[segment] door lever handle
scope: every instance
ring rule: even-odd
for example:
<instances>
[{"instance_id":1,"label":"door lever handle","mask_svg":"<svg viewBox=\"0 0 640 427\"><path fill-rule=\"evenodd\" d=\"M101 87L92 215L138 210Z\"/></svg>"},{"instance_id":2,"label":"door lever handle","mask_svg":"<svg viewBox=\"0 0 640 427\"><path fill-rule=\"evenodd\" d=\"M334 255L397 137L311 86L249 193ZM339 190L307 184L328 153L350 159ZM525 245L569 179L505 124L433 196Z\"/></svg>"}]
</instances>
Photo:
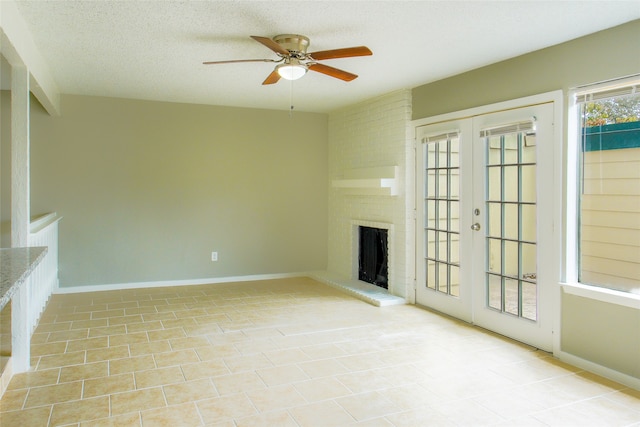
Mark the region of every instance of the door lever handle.
<instances>
[{"instance_id":1,"label":"door lever handle","mask_svg":"<svg viewBox=\"0 0 640 427\"><path fill-rule=\"evenodd\" d=\"M471 229L474 231L476 231L480 230L481 227L479 223L473 223L475 224L471 225Z\"/></svg>"}]
</instances>

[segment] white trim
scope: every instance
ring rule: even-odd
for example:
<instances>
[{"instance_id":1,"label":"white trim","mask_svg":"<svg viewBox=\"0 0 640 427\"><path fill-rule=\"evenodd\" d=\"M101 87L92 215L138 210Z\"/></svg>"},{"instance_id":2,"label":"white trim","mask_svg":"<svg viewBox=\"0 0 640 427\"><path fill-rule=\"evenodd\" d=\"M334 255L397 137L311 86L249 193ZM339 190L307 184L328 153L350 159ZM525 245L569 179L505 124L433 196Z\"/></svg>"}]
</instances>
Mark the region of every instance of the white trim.
<instances>
[{"instance_id":1,"label":"white trim","mask_svg":"<svg viewBox=\"0 0 640 427\"><path fill-rule=\"evenodd\" d=\"M553 262L552 271L554 280L562 280L565 264L566 256L564 252L566 239L565 208L566 197L564 192L567 187L564 165L566 165L565 156L567 155L565 151L566 143L564 139L565 131L565 123L563 119L565 112L565 94L561 91L555 91L554 96L554 109L553 113L554 127L554 139L556 143L553 148L553 156L554 160L553 169L553 208L553 228L551 237L553 242ZM560 286L555 286L551 296L552 312L553 350L554 354L562 348L561 341L562 312L561 291ZM557 185L558 181L562 185Z\"/></svg>"},{"instance_id":2,"label":"white trim","mask_svg":"<svg viewBox=\"0 0 640 427\"><path fill-rule=\"evenodd\" d=\"M49 213L41 216L35 219L31 220L30 225L30 233L33 234L37 233L47 227L59 221L63 218L58 216L56 212L52 212L54 213Z\"/></svg>"},{"instance_id":3,"label":"white trim","mask_svg":"<svg viewBox=\"0 0 640 427\"><path fill-rule=\"evenodd\" d=\"M567 112L567 131L566 158L564 159L565 174L563 177L563 186L565 193L564 199L565 205L565 213L562 219L564 239L563 237L562 247L564 251L563 258L563 270L561 274L560 281L568 283L577 283L578 279L578 227L576 221L579 215L578 208L579 186L578 172L579 156L578 144L580 123L578 110L579 106L576 102L575 93L570 90L567 94L567 101L568 105Z\"/></svg>"},{"instance_id":4,"label":"white trim","mask_svg":"<svg viewBox=\"0 0 640 427\"><path fill-rule=\"evenodd\" d=\"M236 276L196 279L190 279L167 281L136 282L128 283L94 285L65 287L60 287L55 290L54 294L66 294L118 290L144 288L166 287L179 286L201 285L253 281L262 281L267 280L300 277L310 277L310 273L306 272L299 272L297 273L283 273L241 276Z\"/></svg>"},{"instance_id":5,"label":"white trim","mask_svg":"<svg viewBox=\"0 0 640 427\"><path fill-rule=\"evenodd\" d=\"M0 51L12 67L23 65L29 70L31 91L48 113L53 116L60 116L60 92L47 63L36 45L25 21L18 9L15 1L1 0L0 5Z\"/></svg>"},{"instance_id":6,"label":"white trim","mask_svg":"<svg viewBox=\"0 0 640 427\"><path fill-rule=\"evenodd\" d=\"M407 123L406 130L406 151L404 191L405 199L405 243L404 248L405 258L404 256L405 271L404 298L408 303L415 304L416 300L416 289L417 285L416 276L417 272L416 267L416 234L417 220L416 187L417 159L418 145L415 136L415 129Z\"/></svg>"},{"instance_id":7,"label":"white trim","mask_svg":"<svg viewBox=\"0 0 640 427\"><path fill-rule=\"evenodd\" d=\"M640 378L625 374L579 357L563 351L559 351L553 354L561 361L612 380L620 383L640 391Z\"/></svg>"},{"instance_id":8,"label":"white trim","mask_svg":"<svg viewBox=\"0 0 640 427\"><path fill-rule=\"evenodd\" d=\"M563 94L562 90L556 90L526 97L475 107L463 110L415 120L411 122L412 127L416 127L444 122L457 120L461 120L471 117L524 107L531 105L542 104L552 102L558 105L562 105Z\"/></svg>"},{"instance_id":9,"label":"white trim","mask_svg":"<svg viewBox=\"0 0 640 427\"><path fill-rule=\"evenodd\" d=\"M640 310L640 295L610 289L602 287L598 287L589 285L585 285L577 283L559 283L564 293L598 301L623 306Z\"/></svg>"}]
</instances>

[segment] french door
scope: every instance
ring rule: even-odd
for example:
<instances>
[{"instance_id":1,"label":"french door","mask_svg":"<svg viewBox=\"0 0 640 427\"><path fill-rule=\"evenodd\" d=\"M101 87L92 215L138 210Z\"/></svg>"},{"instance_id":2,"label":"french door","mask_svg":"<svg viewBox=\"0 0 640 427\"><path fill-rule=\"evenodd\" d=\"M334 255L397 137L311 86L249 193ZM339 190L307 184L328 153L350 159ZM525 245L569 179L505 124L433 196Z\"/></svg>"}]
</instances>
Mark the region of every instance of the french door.
<instances>
[{"instance_id":1,"label":"french door","mask_svg":"<svg viewBox=\"0 0 640 427\"><path fill-rule=\"evenodd\" d=\"M546 350L552 350L551 288L553 284L553 236L553 103L546 103L418 127L417 174L417 303Z\"/></svg>"}]
</instances>

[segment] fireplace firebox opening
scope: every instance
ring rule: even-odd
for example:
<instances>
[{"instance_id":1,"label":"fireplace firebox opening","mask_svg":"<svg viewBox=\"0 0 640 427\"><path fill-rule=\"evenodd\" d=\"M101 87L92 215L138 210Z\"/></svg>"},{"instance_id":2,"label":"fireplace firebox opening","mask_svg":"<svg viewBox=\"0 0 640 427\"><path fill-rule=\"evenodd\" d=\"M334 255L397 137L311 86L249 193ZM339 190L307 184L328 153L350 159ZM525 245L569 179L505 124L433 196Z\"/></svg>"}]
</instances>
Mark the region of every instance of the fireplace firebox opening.
<instances>
[{"instance_id":1,"label":"fireplace firebox opening","mask_svg":"<svg viewBox=\"0 0 640 427\"><path fill-rule=\"evenodd\" d=\"M388 230L384 229L361 226L359 228L359 261L358 276L359 280L367 282L383 288L388 289Z\"/></svg>"}]
</instances>

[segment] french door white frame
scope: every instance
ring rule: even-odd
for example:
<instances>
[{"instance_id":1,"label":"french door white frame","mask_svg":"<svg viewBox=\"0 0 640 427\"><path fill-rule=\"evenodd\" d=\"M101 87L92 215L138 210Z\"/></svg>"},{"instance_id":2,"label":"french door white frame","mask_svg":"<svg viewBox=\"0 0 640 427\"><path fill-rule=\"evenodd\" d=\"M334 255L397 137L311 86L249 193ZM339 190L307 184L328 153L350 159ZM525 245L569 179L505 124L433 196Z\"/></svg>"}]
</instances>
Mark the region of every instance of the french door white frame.
<instances>
[{"instance_id":1,"label":"french door white frame","mask_svg":"<svg viewBox=\"0 0 640 427\"><path fill-rule=\"evenodd\" d=\"M562 214L563 204L563 190L566 179L563 175L562 161L566 153L563 141L563 91L554 91L537 95L483 106L413 121L412 125L416 133L419 127L442 124L443 128L448 127L444 124L488 114L507 111L538 104L553 103L553 170L544 172L553 174L551 181L555 184L549 189L553 214L552 236L548 240L553 242L545 261L550 273L546 277L552 277L551 282L545 285L552 287L552 292L548 292L548 298L543 303L548 306L548 312L551 313L552 331L553 335L551 344L552 348L545 349L555 352L560 346L559 328L560 322L560 290L559 286L563 254L562 245L564 231ZM416 179L422 179L422 172L416 170L417 156L421 151L420 142L416 140L413 162L414 181L417 185ZM414 267L414 279L418 279L417 269L419 265L417 257L419 251L414 246L414 256L412 260ZM416 217L415 232L419 232L422 219ZM415 190L412 195L414 212L417 207L416 203L417 197ZM466 226L460 225L461 234L465 231ZM470 321L463 314L462 320ZM470 196L461 194L462 199ZM411 299L415 300L415 292ZM461 216L461 223L465 220Z\"/></svg>"}]
</instances>

